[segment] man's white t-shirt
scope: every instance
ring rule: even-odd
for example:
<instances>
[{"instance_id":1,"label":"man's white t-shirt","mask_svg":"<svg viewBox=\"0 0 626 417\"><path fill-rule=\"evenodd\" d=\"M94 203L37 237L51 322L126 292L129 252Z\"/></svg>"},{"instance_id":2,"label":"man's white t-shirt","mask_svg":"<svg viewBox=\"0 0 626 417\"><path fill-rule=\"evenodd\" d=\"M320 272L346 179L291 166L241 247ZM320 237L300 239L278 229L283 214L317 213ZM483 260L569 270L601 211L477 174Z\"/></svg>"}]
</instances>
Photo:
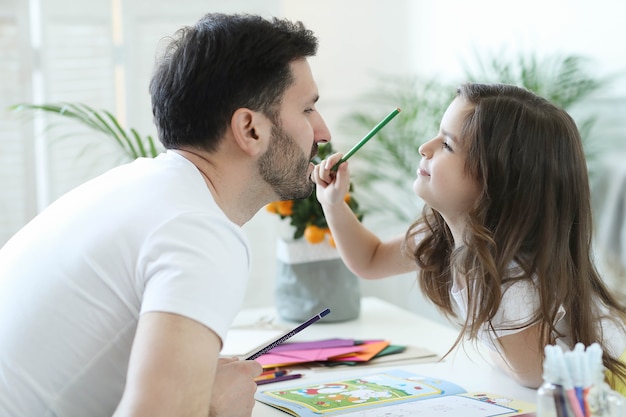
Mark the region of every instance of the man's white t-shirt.
<instances>
[{"instance_id":1,"label":"man's white t-shirt","mask_svg":"<svg viewBox=\"0 0 626 417\"><path fill-rule=\"evenodd\" d=\"M20 417L39 416L78 417L111 416L119 402L124 388L129 356L139 316L146 312L155 311L176 313L202 323L223 339L235 315L241 307L250 270L249 244L240 227L230 221L216 204L201 174L191 162L175 152L169 151L153 159L140 159L112 170L70 192L52 204L19 232L0 251L0 416Z\"/></svg>"}]
</instances>

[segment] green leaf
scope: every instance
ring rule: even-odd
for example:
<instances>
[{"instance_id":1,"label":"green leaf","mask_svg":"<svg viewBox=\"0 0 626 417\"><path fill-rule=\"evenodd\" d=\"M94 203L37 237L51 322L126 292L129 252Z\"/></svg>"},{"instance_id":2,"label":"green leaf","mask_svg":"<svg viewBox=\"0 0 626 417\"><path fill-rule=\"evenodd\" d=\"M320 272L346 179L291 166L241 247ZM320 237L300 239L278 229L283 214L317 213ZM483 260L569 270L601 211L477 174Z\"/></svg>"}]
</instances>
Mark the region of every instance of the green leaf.
<instances>
[{"instance_id":1,"label":"green leaf","mask_svg":"<svg viewBox=\"0 0 626 417\"><path fill-rule=\"evenodd\" d=\"M20 103L12 106L9 109L16 112L31 111L38 111L53 114L79 123L89 128L101 133L106 137L114 141L130 159L135 159L139 157L153 157L157 156L159 152L156 146L154 139L150 136L143 137L134 129L127 130L123 128L115 116L107 110L96 110L85 104L81 103L63 103L57 104L53 103L39 104ZM149 145L147 149L145 143Z\"/></svg>"}]
</instances>

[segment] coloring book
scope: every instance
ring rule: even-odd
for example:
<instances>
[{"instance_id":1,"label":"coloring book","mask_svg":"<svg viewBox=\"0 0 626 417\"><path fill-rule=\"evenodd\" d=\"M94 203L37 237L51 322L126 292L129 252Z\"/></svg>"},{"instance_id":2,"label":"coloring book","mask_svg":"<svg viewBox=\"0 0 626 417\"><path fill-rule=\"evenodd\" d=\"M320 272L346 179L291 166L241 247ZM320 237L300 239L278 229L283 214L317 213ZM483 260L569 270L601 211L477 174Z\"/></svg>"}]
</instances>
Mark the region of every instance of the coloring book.
<instances>
[{"instance_id":1,"label":"coloring book","mask_svg":"<svg viewBox=\"0 0 626 417\"><path fill-rule=\"evenodd\" d=\"M534 415L535 405L500 396L484 393L468 393L461 387L449 381L423 376L400 370L392 370L346 379L306 385L296 385L279 389L259 390L256 395L257 400L297 417L327 417L339 415L343 417L401 417L415 415L422 415L432 417L477 417Z\"/></svg>"}]
</instances>

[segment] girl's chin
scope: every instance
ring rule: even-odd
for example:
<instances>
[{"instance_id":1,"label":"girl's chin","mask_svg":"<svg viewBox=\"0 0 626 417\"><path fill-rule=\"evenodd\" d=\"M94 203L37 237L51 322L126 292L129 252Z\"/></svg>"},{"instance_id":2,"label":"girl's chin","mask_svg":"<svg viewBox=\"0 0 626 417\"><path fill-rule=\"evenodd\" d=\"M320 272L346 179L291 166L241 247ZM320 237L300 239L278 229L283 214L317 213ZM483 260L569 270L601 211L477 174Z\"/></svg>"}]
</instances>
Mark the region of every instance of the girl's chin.
<instances>
[{"instance_id":1,"label":"girl's chin","mask_svg":"<svg viewBox=\"0 0 626 417\"><path fill-rule=\"evenodd\" d=\"M422 198L421 192L422 186L419 176L414 182L413 185L413 190L416 195L421 198Z\"/></svg>"},{"instance_id":2,"label":"girl's chin","mask_svg":"<svg viewBox=\"0 0 626 417\"><path fill-rule=\"evenodd\" d=\"M414 182L413 186L413 190L416 196L422 200L425 204L429 204L425 195L423 191L422 184L420 184L419 178Z\"/></svg>"}]
</instances>

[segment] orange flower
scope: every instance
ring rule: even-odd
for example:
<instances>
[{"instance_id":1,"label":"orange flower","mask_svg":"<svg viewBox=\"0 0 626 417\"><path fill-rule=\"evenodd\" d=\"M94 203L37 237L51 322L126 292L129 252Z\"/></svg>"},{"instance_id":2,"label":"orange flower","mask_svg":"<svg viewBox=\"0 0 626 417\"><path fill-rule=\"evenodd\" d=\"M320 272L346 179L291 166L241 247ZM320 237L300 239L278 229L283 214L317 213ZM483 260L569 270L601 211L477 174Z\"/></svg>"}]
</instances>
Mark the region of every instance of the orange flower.
<instances>
[{"instance_id":1,"label":"orange flower","mask_svg":"<svg viewBox=\"0 0 626 417\"><path fill-rule=\"evenodd\" d=\"M304 238L310 243L314 244L321 243L325 238L325 230L315 225L311 224L307 225L304 231Z\"/></svg>"},{"instance_id":2,"label":"orange flower","mask_svg":"<svg viewBox=\"0 0 626 417\"><path fill-rule=\"evenodd\" d=\"M277 209L278 214L282 216L289 216L293 214L293 207L294 203L293 200L287 200L285 201L281 201L275 202Z\"/></svg>"},{"instance_id":3,"label":"orange flower","mask_svg":"<svg viewBox=\"0 0 626 417\"><path fill-rule=\"evenodd\" d=\"M267 204L265 207L266 211L267 211L274 214L278 214L278 210L276 202L274 202Z\"/></svg>"}]
</instances>

